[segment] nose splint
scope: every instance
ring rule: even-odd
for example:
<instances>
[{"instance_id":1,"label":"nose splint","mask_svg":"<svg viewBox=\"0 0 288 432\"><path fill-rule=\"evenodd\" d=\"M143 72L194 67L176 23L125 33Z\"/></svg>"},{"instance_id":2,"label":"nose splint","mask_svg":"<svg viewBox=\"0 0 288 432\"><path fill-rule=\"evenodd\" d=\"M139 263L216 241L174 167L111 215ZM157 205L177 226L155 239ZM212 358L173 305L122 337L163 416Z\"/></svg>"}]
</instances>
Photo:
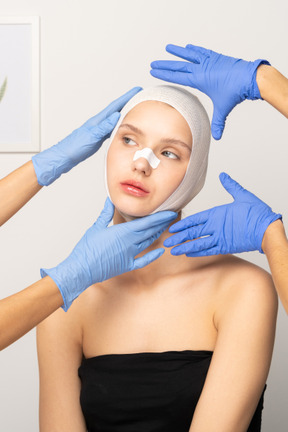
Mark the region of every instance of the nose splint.
<instances>
[{"instance_id":1,"label":"nose splint","mask_svg":"<svg viewBox=\"0 0 288 432\"><path fill-rule=\"evenodd\" d=\"M153 169L156 169L158 166L160 162L161 161L157 158L152 149L148 148L144 148L141 150L139 150L135 152L133 160L134 161L140 158L145 158Z\"/></svg>"}]
</instances>

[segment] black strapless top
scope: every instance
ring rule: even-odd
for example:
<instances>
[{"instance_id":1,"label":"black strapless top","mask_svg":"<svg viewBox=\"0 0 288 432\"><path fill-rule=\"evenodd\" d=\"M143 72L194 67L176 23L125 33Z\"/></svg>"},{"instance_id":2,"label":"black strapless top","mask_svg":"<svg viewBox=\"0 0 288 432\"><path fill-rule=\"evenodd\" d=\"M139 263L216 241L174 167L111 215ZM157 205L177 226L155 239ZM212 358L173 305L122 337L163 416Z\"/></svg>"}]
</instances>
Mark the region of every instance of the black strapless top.
<instances>
[{"instance_id":1,"label":"black strapless top","mask_svg":"<svg viewBox=\"0 0 288 432\"><path fill-rule=\"evenodd\" d=\"M79 376L82 383L80 399L82 409L86 422L88 432L188 432L196 406L201 394L213 353L209 351L195 351L188 350L184 351L149 352L122 354L110 354L84 359L79 369ZM261 417L263 406L264 390L255 413L247 432L259 432L261 428Z\"/></svg>"}]
</instances>

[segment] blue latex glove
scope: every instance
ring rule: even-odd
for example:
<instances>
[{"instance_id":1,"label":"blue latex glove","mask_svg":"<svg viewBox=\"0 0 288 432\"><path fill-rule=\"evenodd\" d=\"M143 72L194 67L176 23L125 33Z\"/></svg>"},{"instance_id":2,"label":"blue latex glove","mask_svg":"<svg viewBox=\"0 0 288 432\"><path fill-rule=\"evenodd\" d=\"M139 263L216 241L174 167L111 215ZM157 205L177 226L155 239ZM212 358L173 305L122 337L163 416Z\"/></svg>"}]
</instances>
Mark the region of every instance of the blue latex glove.
<instances>
[{"instance_id":1,"label":"blue latex glove","mask_svg":"<svg viewBox=\"0 0 288 432\"><path fill-rule=\"evenodd\" d=\"M170 227L169 232L176 233L164 241L164 246L169 247L178 245L171 250L171 255L178 255L185 254L189 257L209 256L212 255L236 253L258 250L263 253L261 245L264 234L268 226L277 219L282 219L282 215L273 213L270 207L254 195L241 186L226 173L221 173L219 177L223 187L234 197L234 202L216 207L188 217L176 223Z\"/></svg>"},{"instance_id":2,"label":"blue latex glove","mask_svg":"<svg viewBox=\"0 0 288 432\"><path fill-rule=\"evenodd\" d=\"M32 160L36 174L38 183L42 186L48 186L57 179L60 175L69 171L75 166L98 151L102 144L110 135L117 123L120 116L119 112L128 101L137 93L141 90L141 87L135 87L114 101L98 114L90 119L64 139L57 144L33 156Z\"/></svg>"},{"instance_id":3,"label":"blue latex glove","mask_svg":"<svg viewBox=\"0 0 288 432\"><path fill-rule=\"evenodd\" d=\"M134 259L137 255L151 245L163 232L176 217L177 213L165 211L124 223L109 227L108 226L112 219L114 212L114 206L108 197L104 208L93 226L89 228L68 257L56 267L49 269L41 269L41 277L50 276L58 286L64 301L63 309L67 311L74 299L78 297L85 289L95 283L103 281L126 272L144 267L161 256L165 248L159 248L149 252L141 257Z\"/></svg>"},{"instance_id":4,"label":"blue latex glove","mask_svg":"<svg viewBox=\"0 0 288 432\"><path fill-rule=\"evenodd\" d=\"M253 62L245 61L237 58L229 57L207 49L189 44L183 47L170 44L165 47L168 52L186 60L185 62L181 61L155 61L151 63L151 74L155 77L166 81L193 87L203 92L211 98L214 108L211 130L213 136L217 141L221 138L225 125L225 121L228 115L236 105L246 99L260 99L261 97L256 80L256 75L257 69L260 64L270 64L268 61L259 59Z\"/></svg>"}]
</instances>

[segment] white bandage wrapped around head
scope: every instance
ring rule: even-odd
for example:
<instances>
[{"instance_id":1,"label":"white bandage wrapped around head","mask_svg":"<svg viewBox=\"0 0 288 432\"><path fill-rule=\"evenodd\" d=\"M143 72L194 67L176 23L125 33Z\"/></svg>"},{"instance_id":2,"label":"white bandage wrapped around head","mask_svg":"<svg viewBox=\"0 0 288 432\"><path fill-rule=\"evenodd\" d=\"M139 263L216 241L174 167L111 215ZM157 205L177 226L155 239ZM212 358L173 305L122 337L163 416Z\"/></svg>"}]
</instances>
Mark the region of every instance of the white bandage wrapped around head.
<instances>
[{"instance_id":1,"label":"white bandage wrapped around head","mask_svg":"<svg viewBox=\"0 0 288 432\"><path fill-rule=\"evenodd\" d=\"M118 122L111 135L107 151L117 131L125 116L139 103L152 100L163 102L173 107L184 117L190 128L192 135L192 151L185 175L182 181L178 187L165 202L162 203L153 213L164 210L178 211L184 207L197 195L204 185L207 169L211 133L210 132L210 123L206 111L198 98L188 91L182 88L170 85L160 85L162 86L151 87L143 90L136 94L123 108ZM109 192L106 178L106 185L109 196Z\"/></svg>"}]
</instances>

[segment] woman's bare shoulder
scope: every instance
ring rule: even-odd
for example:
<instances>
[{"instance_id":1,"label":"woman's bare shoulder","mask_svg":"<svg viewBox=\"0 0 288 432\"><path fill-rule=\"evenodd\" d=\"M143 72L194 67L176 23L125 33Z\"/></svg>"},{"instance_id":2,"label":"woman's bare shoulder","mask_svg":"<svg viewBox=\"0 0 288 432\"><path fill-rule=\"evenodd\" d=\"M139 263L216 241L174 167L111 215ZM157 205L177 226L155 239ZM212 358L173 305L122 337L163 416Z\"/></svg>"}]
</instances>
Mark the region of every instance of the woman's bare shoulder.
<instances>
[{"instance_id":1,"label":"woman's bare shoulder","mask_svg":"<svg viewBox=\"0 0 288 432\"><path fill-rule=\"evenodd\" d=\"M199 263L196 267L202 273L206 275L210 275L210 278L216 281L216 289L223 289L234 286L234 285L249 286L263 283L270 286L273 285L272 277L266 270L248 261L233 255L218 255L216 256L206 257L203 259L198 257ZM195 269L195 264L192 268L190 272L192 276Z\"/></svg>"},{"instance_id":2,"label":"woman's bare shoulder","mask_svg":"<svg viewBox=\"0 0 288 432\"><path fill-rule=\"evenodd\" d=\"M220 257L219 262L218 260L219 275L230 284L237 284L241 283L245 286L252 284L264 283L269 285L273 284L271 274L264 269L253 263L233 255L225 255Z\"/></svg>"},{"instance_id":3,"label":"woman's bare shoulder","mask_svg":"<svg viewBox=\"0 0 288 432\"><path fill-rule=\"evenodd\" d=\"M231 255L221 257L218 262L219 268L219 283L217 284L218 296L218 310L220 315L225 314L230 308L235 307L241 308L242 307L251 309L256 313L260 310L265 311L272 316L276 316L278 303L277 294L270 273L258 266L245 260Z\"/></svg>"}]
</instances>

